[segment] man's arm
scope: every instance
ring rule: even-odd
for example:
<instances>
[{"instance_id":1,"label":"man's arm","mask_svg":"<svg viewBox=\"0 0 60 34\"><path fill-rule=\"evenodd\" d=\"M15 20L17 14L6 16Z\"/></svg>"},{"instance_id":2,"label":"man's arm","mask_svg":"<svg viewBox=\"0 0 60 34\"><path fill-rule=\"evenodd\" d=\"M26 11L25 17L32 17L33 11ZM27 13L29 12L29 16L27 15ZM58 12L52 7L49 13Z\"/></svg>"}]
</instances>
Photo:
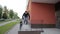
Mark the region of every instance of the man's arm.
<instances>
[{"instance_id":1,"label":"man's arm","mask_svg":"<svg viewBox=\"0 0 60 34\"><path fill-rule=\"evenodd\" d=\"M28 17L30 20L30 14L28 12Z\"/></svg>"},{"instance_id":2,"label":"man's arm","mask_svg":"<svg viewBox=\"0 0 60 34\"><path fill-rule=\"evenodd\" d=\"M22 19L24 19L25 13L24 13L22 17Z\"/></svg>"}]
</instances>

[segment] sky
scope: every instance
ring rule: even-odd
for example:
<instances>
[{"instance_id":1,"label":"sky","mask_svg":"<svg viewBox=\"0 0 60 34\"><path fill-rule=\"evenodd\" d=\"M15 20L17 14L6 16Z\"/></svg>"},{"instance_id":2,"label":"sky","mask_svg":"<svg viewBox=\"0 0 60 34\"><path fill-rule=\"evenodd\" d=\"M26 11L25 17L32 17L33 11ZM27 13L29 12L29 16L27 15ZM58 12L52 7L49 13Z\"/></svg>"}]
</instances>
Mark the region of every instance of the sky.
<instances>
[{"instance_id":1,"label":"sky","mask_svg":"<svg viewBox=\"0 0 60 34\"><path fill-rule=\"evenodd\" d=\"M28 1L29 0L0 0L0 5L2 5L2 7L7 6L8 9L13 9L14 12L17 12L19 17L21 18L23 14L27 7Z\"/></svg>"}]
</instances>

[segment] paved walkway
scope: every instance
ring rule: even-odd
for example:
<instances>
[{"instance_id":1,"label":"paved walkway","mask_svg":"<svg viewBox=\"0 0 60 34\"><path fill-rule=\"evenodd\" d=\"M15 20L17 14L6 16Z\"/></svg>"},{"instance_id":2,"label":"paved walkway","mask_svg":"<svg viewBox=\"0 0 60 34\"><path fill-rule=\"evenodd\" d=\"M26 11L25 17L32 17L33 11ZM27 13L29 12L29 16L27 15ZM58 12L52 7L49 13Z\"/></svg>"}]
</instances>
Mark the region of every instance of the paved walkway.
<instances>
[{"instance_id":1,"label":"paved walkway","mask_svg":"<svg viewBox=\"0 0 60 34\"><path fill-rule=\"evenodd\" d=\"M18 25L15 25L12 29L5 33L6 34L18 34L20 24L16 24Z\"/></svg>"},{"instance_id":2,"label":"paved walkway","mask_svg":"<svg viewBox=\"0 0 60 34\"><path fill-rule=\"evenodd\" d=\"M43 28L43 31L45 31L40 34L60 34L60 29L54 28ZM35 28L31 30L37 31L42 29L39 28L37 29Z\"/></svg>"},{"instance_id":3,"label":"paved walkway","mask_svg":"<svg viewBox=\"0 0 60 34\"><path fill-rule=\"evenodd\" d=\"M0 26L2 26L9 23L16 21L17 20L14 20L6 22L0 24Z\"/></svg>"},{"instance_id":4,"label":"paved walkway","mask_svg":"<svg viewBox=\"0 0 60 34\"><path fill-rule=\"evenodd\" d=\"M60 34L60 29L52 28L44 28L43 30L45 31L40 34Z\"/></svg>"},{"instance_id":5,"label":"paved walkway","mask_svg":"<svg viewBox=\"0 0 60 34\"><path fill-rule=\"evenodd\" d=\"M31 31L31 26L28 24L23 24L21 30L19 31Z\"/></svg>"},{"instance_id":6,"label":"paved walkway","mask_svg":"<svg viewBox=\"0 0 60 34\"><path fill-rule=\"evenodd\" d=\"M22 27L22 30L20 30L20 24L16 24L18 25L15 25L12 29L5 33L6 34L18 34L18 31L25 31L28 30L26 31L30 31L30 26L29 25L25 25L25 23ZM26 29L26 30L25 30L25 29Z\"/></svg>"},{"instance_id":7,"label":"paved walkway","mask_svg":"<svg viewBox=\"0 0 60 34\"><path fill-rule=\"evenodd\" d=\"M43 34L60 34L60 29L52 28L43 28L44 32L40 33ZM18 34L18 32L20 29L20 25L18 24L16 25L10 30L5 34ZM26 26L28 25L23 25L22 29L23 27L24 32L25 30L24 29L27 28L27 29L31 27ZM37 31L42 29L39 28L37 29L38 28L35 28L31 30Z\"/></svg>"}]
</instances>

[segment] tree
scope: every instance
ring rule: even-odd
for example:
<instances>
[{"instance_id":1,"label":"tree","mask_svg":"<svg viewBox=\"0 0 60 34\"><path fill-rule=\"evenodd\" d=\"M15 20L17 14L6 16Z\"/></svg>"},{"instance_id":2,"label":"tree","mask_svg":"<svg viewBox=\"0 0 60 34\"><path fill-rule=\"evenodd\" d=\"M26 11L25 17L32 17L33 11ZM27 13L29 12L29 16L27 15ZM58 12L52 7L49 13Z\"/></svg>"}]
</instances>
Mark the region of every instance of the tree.
<instances>
[{"instance_id":1,"label":"tree","mask_svg":"<svg viewBox=\"0 0 60 34\"><path fill-rule=\"evenodd\" d=\"M9 14L10 18L13 18L14 14L13 10L10 10Z\"/></svg>"},{"instance_id":2,"label":"tree","mask_svg":"<svg viewBox=\"0 0 60 34\"><path fill-rule=\"evenodd\" d=\"M2 16L2 12L3 10L1 4L0 7L0 20Z\"/></svg>"},{"instance_id":3,"label":"tree","mask_svg":"<svg viewBox=\"0 0 60 34\"><path fill-rule=\"evenodd\" d=\"M4 12L2 18L7 19L7 14L5 13Z\"/></svg>"},{"instance_id":4,"label":"tree","mask_svg":"<svg viewBox=\"0 0 60 34\"><path fill-rule=\"evenodd\" d=\"M6 6L4 6L4 10L2 18L7 19L8 17L8 10Z\"/></svg>"},{"instance_id":5,"label":"tree","mask_svg":"<svg viewBox=\"0 0 60 34\"><path fill-rule=\"evenodd\" d=\"M14 16L14 18L18 18L18 15L15 11Z\"/></svg>"}]
</instances>

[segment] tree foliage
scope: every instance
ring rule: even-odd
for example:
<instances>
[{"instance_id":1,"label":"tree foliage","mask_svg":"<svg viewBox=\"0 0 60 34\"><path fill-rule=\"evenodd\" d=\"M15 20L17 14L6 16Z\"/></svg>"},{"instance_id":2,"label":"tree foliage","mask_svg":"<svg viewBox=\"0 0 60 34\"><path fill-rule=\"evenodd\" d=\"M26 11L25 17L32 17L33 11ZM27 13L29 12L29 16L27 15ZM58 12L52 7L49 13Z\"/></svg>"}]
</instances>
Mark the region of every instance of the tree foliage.
<instances>
[{"instance_id":1,"label":"tree foliage","mask_svg":"<svg viewBox=\"0 0 60 34\"><path fill-rule=\"evenodd\" d=\"M18 18L18 14L17 13L13 11L13 9L8 10L6 5L5 7L4 5L4 9L0 4L0 20L1 18L6 19L14 19Z\"/></svg>"},{"instance_id":2,"label":"tree foliage","mask_svg":"<svg viewBox=\"0 0 60 34\"><path fill-rule=\"evenodd\" d=\"M10 10L10 14L9 12L10 18L13 18L14 14L13 10Z\"/></svg>"},{"instance_id":3,"label":"tree foliage","mask_svg":"<svg viewBox=\"0 0 60 34\"><path fill-rule=\"evenodd\" d=\"M19 18L17 13L15 11L14 15L14 18Z\"/></svg>"},{"instance_id":4,"label":"tree foliage","mask_svg":"<svg viewBox=\"0 0 60 34\"><path fill-rule=\"evenodd\" d=\"M5 13L4 12L2 18L7 19L7 14Z\"/></svg>"},{"instance_id":5,"label":"tree foliage","mask_svg":"<svg viewBox=\"0 0 60 34\"><path fill-rule=\"evenodd\" d=\"M2 16L2 9L3 11L1 4L0 7L0 20Z\"/></svg>"}]
</instances>

